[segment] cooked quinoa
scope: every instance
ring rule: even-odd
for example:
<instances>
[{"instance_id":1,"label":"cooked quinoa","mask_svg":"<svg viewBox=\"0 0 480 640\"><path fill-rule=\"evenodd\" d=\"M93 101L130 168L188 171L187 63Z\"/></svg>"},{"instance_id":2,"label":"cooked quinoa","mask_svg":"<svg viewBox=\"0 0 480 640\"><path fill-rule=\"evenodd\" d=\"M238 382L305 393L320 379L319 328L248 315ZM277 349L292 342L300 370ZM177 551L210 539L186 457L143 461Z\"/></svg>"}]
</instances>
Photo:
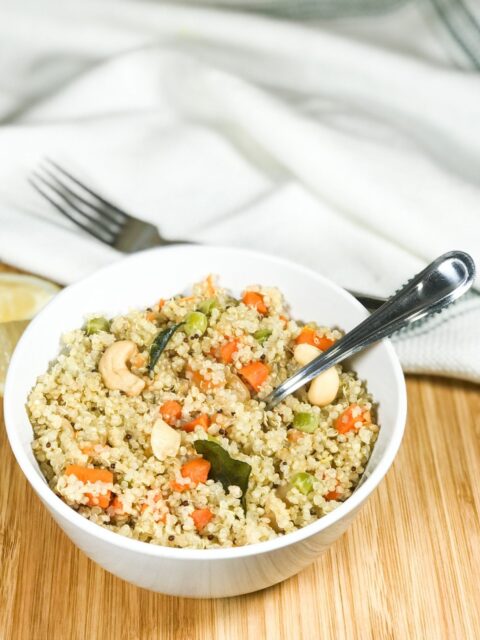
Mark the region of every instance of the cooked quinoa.
<instances>
[{"instance_id":1,"label":"cooked quinoa","mask_svg":"<svg viewBox=\"0 0 480 640\"><path fill-rule=\"evenodd\" d=\"M232 547L265 541L300 528L330 512L351 495L363 472L379 430L371 397L355 373L338 367L338 389L334 399L324 407L311 404L305 388L268 411L262 399L300 366L293 355L300 342L324 349L342 336L341 331L312 323L307 325L291 318L285 301L278 289L249 285L238 300L208 277L186 296L177 296L111 319L88 317L85 326L63 335L61 352L45 374L39 377L26 404L34 431L33 452L52 490L81 515L95 523L127 537L164 546L192 548Z\"/></svg>"}]
</instances>

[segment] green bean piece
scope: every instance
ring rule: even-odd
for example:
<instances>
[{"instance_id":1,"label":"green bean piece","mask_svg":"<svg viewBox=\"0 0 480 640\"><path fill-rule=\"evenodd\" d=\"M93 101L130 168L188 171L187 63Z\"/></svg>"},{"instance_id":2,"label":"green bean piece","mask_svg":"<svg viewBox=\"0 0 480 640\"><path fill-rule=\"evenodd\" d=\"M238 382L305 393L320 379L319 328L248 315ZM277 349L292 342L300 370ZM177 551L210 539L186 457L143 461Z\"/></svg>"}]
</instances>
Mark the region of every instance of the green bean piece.
<instances>
[{"instance_id":1,"label":"green bean piece","mask_svg":"<svg viewBox=\"0 0 480 640\"><path fill-rule=\"evenodd\" d=\"M291 478L291 485L299 490L302 494L307 495L312 491L313 487L313 477L311 474L304 472L299 472Z\"/></svg>"},{"instance_id":2,"label":"green bean piece","mask_svg":"<svg viewBox=\"0 0 480 640\"><path fill-rule=\"evenodd\" d=\"M254 332L253 337L261 344L262 344L271 336L272 332L272 330L267 328L263 328Z\"/></svg>"},{"instance_id":3,"label":"green bean piece","mask_svg":"<svg viewBox=\"0 0 480 640\"><path fill-rule=\"evenodd\" d=\"M317 415L311 412L299 412L294 415L293 426L297 429L306 433L312 433L318 428L319 424L319 419Z\"/></svg>"},{"instance_id":4,"label":"green bean piece","mask_svg":"<svg viewBox=\"0 0 480 640\"><path fill-rule=\"evenodd\" d=\"M106 318L102 317L96 317L88 320L86 324L86 328L85 330L87 335L89 336L102 331L109 332L110 322Z\"/></svg>"},{"instance_id":5,"label":"green bean piece","mask_svg":"<svg viewBox=\"0 0 480 640\"><path fill-rule=\"evenodd\" d=\"M219 308L219 303L217 299L215 298L209 298L209 299L202 301L199 305L197 310L201 312L207 316L210 316L214 308Z\"/></svg>"},{"instance_id":6,"label":"green bean piece","mask_svg":"<svg viewBox=\"0 0 480 640\"><path fill-rule=\"evenodd\" d=\"M189 313L186 317L183 331L184 330L185 334L189 337L197 336L198 337L202 336L205 332L208 325L208 321L207 316L203 313L198 311L194 311Z\"/></svg>"}]
</instances>

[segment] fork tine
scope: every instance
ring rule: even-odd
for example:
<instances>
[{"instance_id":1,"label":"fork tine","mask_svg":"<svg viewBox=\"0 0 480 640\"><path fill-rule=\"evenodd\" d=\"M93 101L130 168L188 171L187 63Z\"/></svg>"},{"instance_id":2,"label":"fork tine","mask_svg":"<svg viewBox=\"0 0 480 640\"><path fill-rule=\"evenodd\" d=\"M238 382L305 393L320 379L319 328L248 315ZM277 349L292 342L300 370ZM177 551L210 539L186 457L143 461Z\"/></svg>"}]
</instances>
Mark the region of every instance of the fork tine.
<instances>
[{"instance_id":1,"label":"fork tine","mask_svg":"<svg viewBox=\"0 0 480 640\"><path fill-rule=\"evenodd\" d=\"M98 195L60 167L55 163L47 158L44 158L44 164L40 167L59 185L77 199L90 208L95 210L102 218L106 218L114 224L121 226L125 224L127 214L119 213L113 205ZM66 177L75 186L75 190L68 186L65 179L60 179L55 173L60 172L62 178ZM83 190L83 194L79 193L79 189ZM48 168L50 164L52 168ZM88 199L84 197L87 195Z\"/></svg>"},{"instance_id":2,"label":"fork tine","mask_svg":"<svg viewBox=\"0 0 480 640\"><path fill-rule=\"evenodd\" d=\"M63 200L67 202L72 207L90 219L92 223L97 224L103 228L108 233L117 236L124 226L115 219L108 217L108 221L105 221L104 210L97 207L81 197L64 184L47 168L41 167L42 171L46 173L51 178L50 182L42 175L38 171L33 173L39 178ZM83 204L87 209L79 206L79 202ZM69 198L66 194L70 194Z\"/></svg>"},{"instance_id":3,"label":"fork tine","mask_svg":"<svg viewBox=\"0 0 480 640\"><path fill-rule=\"evenodd\" d=\"M102 242L112 245L114 241L109 237L107 240L98 229L93 228L93 227L82 222L75 217L59 203L55 200L41 187L36 183L32 176L27 178L32 187L43 197L50 202L51 205L72 222L97 239ZM39 178L34 174L38 181Z\"/></svg>"},{"instance_id":4,"label":"fork tine","mask_svg":"<svg viewBox=\"0 0 480 640\"><path fill-rule=\"evenodd\" d=\"M52 183L42 175L37 172L33 172L33 176L37 178L41 183L56 194L71 210L71 216L73 212L83 220L84 224L89 225L94 228L97 233L101 233L105 237L109 244L113 244L120 230L119 228L111 228L103 221L98 220L97 216L87 211L76 202L75 199L71 199L63 190L63 185L59 183L59 187Z\"/></svg>"},{"instance_id":5,"label":"fork tine","mask_svg":"<svg viewBox=\"0 0 480 640\"><path fill-rule=\"evenodd\" d=\"M119 216L123 224L132 217L127 213L101 196L90 188L85 185L55 162L48 157L44 160L50 164L66 177L78 186L78 187L108 208L113 212ZM101 213L105 213L103 209Z\"/></svg>"}]
</instances>

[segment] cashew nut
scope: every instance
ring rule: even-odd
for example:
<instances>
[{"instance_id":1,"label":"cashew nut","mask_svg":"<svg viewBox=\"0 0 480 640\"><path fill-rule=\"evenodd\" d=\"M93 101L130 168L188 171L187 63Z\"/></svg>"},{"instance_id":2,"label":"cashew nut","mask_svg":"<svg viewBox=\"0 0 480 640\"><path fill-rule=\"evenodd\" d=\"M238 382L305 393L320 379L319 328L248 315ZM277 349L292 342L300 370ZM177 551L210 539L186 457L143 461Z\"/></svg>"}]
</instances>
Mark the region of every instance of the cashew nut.
<instances>
[{"instance_id":1,"label":"cashew nut","mask_svg":"<svg viewBox=\"0 0 480 640\"><path fill-rule=\"evenodd\" d=\"M151 447L154 455L158 460L163 461L168 457L172 457L177 454L181 443L181 436L179 431L171 427L163 420L159 418L154 423L151 434Z\"/></svg>"},{"instance_id":2,"label":"cashew nut","mask_svg":"<svg viewBox=\"0 0 480 640\"><path fill-rule=\"evenodd\" d=\"M66 418L62 417L60 417L60 431L72 437L75 437L75 431L72 425Z\"/></svg>"},{"instance_id":3,"label":"cashew nut","mask_svg":"<svg viewBox=\"0 0 480 640\"><path fill-rule=\"evenodd\" d=\"M338 392L339 384L339 378L338 373L335 367L332 367L317 376L312 382L308 391L308 399L311 404L321 407L328 405L334 400Z\"/></svg>"},{"instance_id":4,"label":"cashew nut","mask_svg":"<svg viewBox=\"0 0 480 640\"><path fill-rule=\"evenodd\" d=\"M289 521L289 516L287 508L284 502L278 496L273 493L270 493L267 498L265 504L265 516L269 519L271 527L278 533L282 532L288 527Z\"/></svg>"},{"instance_id":5,"label":"cashew nut","mask_svg":"<svg viewBox=\"0 0 480 640\"><path fill-rule=\"evenodd\" d=\"M314 346L306 343L303 343L296 346L294 350L294 358L297 363L302 366L306 365L321 353L321 350Z\"/></svg>"},{"instance_id":6,"label":"cashew nut","mask_svg":"<svg viewBox=\"0 0 480 640\"><path fill-rule=\"evenodd\" d=\"M331 403L335 398L338 392L339 384L339 378L338 373L335 367L331 367L316 377L312 382L308 391L308 399L311 404L322 407ZM294 358L298 364L303 366L307 364L321 353L320 349L308 344L304 343L296 346L294 352Z\"/></svg>"},{"instance_id":7,"label":"cashew nut","mask_svg":"<svg viewBox=\"0 0 480 640\"><path fill-rule=\"evenodd\" d=\"M133 358L139 350L133 341L124 340L115 342L107 348L100 359L98 367L106 387L113 390L120 390L124 392L129 396L134 396L139 395L145 386L145 382L137 376L131 373L127 366L127 362Z\"/></svg>"},{"instance_id":8,"label":"cashew nut","mask_svg":"<svg viewBox=\"0 0 480 640\"><path fill-rule=\"evenodd\" d=\"M73 450L76 456L82 456L82 452L79 448L75 438L75 431L73 427L69 421L65 417L60 417L60 427L58 431L58 437L61 445L66 451L70 448Z\"/></svg>"},{"instance_id":9,"label":"cashew nut","mask_svg":"<svg viewBox=\"0 0 480 640\"><path fill-rule=\"evenodd\" d=\"M236 374L231 374L228 378L226 385L226 388L232 390L236 394L239 401L243 402L247 402L251 397L250 392L248 388L242 380Z\"/></svg>"},{"instance_id":10,"label":"cashew nut","mask_svg":"<svg viewBox=\"0 0 480 640\"><path fill-rule=\"evenodd\" d=\"M288 483L278 487L275 491L275 495L281 500L286 503L289 503L287 496L288 493L291 488L291 487Z\"/></svg>"}]
</instances>

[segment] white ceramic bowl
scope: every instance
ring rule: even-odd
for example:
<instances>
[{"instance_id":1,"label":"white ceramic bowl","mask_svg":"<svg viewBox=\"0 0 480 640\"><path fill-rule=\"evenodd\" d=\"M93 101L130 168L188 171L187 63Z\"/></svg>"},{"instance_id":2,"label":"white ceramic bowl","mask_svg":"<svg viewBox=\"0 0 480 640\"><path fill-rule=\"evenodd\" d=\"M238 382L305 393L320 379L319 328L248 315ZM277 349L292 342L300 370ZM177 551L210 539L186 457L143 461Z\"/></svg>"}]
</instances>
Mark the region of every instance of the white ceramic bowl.
<instances>
[{"instance_id":1,"label":"white ceramic bowl","mask_svg":"<svg viewBox=\"0 0 480 640\"><path fill-rule=\"evenodd\" d=\"M35 381L57 354L61 333L82 325L86 313L120 314L133 307L145 307L161 297L167 297L184 291L211 272L220 276L220 282L238 294L245 285L255 283L278 286L289 301L293 317L350 329L367 315L365 309L347 292L313 271L278 258L243 250L194 246L177 246L138 253L100 271L63 291L52 300L31 323L21 339L11 360L5 388L5 418L10 444L20 466L33 488L59 525L80 549L108 571L139 586L168 594L192 597L220 597L241 594L268 587L297 573L314 560L342 534L362 504L375 488L389 469L401 442L406 416L406 394L403 374L392 346L386 340L353 359L352 363L379 403L380 434L375 447L373 468L370 477L348 500L331 513L300 530L270 541L242 547L213 550L197 550L166 548L129 539L100 527L84 518L70 508L50 490L41 473L31 450L32 430L25 408L27 396Z\"/></svg>"}]
</instances>

